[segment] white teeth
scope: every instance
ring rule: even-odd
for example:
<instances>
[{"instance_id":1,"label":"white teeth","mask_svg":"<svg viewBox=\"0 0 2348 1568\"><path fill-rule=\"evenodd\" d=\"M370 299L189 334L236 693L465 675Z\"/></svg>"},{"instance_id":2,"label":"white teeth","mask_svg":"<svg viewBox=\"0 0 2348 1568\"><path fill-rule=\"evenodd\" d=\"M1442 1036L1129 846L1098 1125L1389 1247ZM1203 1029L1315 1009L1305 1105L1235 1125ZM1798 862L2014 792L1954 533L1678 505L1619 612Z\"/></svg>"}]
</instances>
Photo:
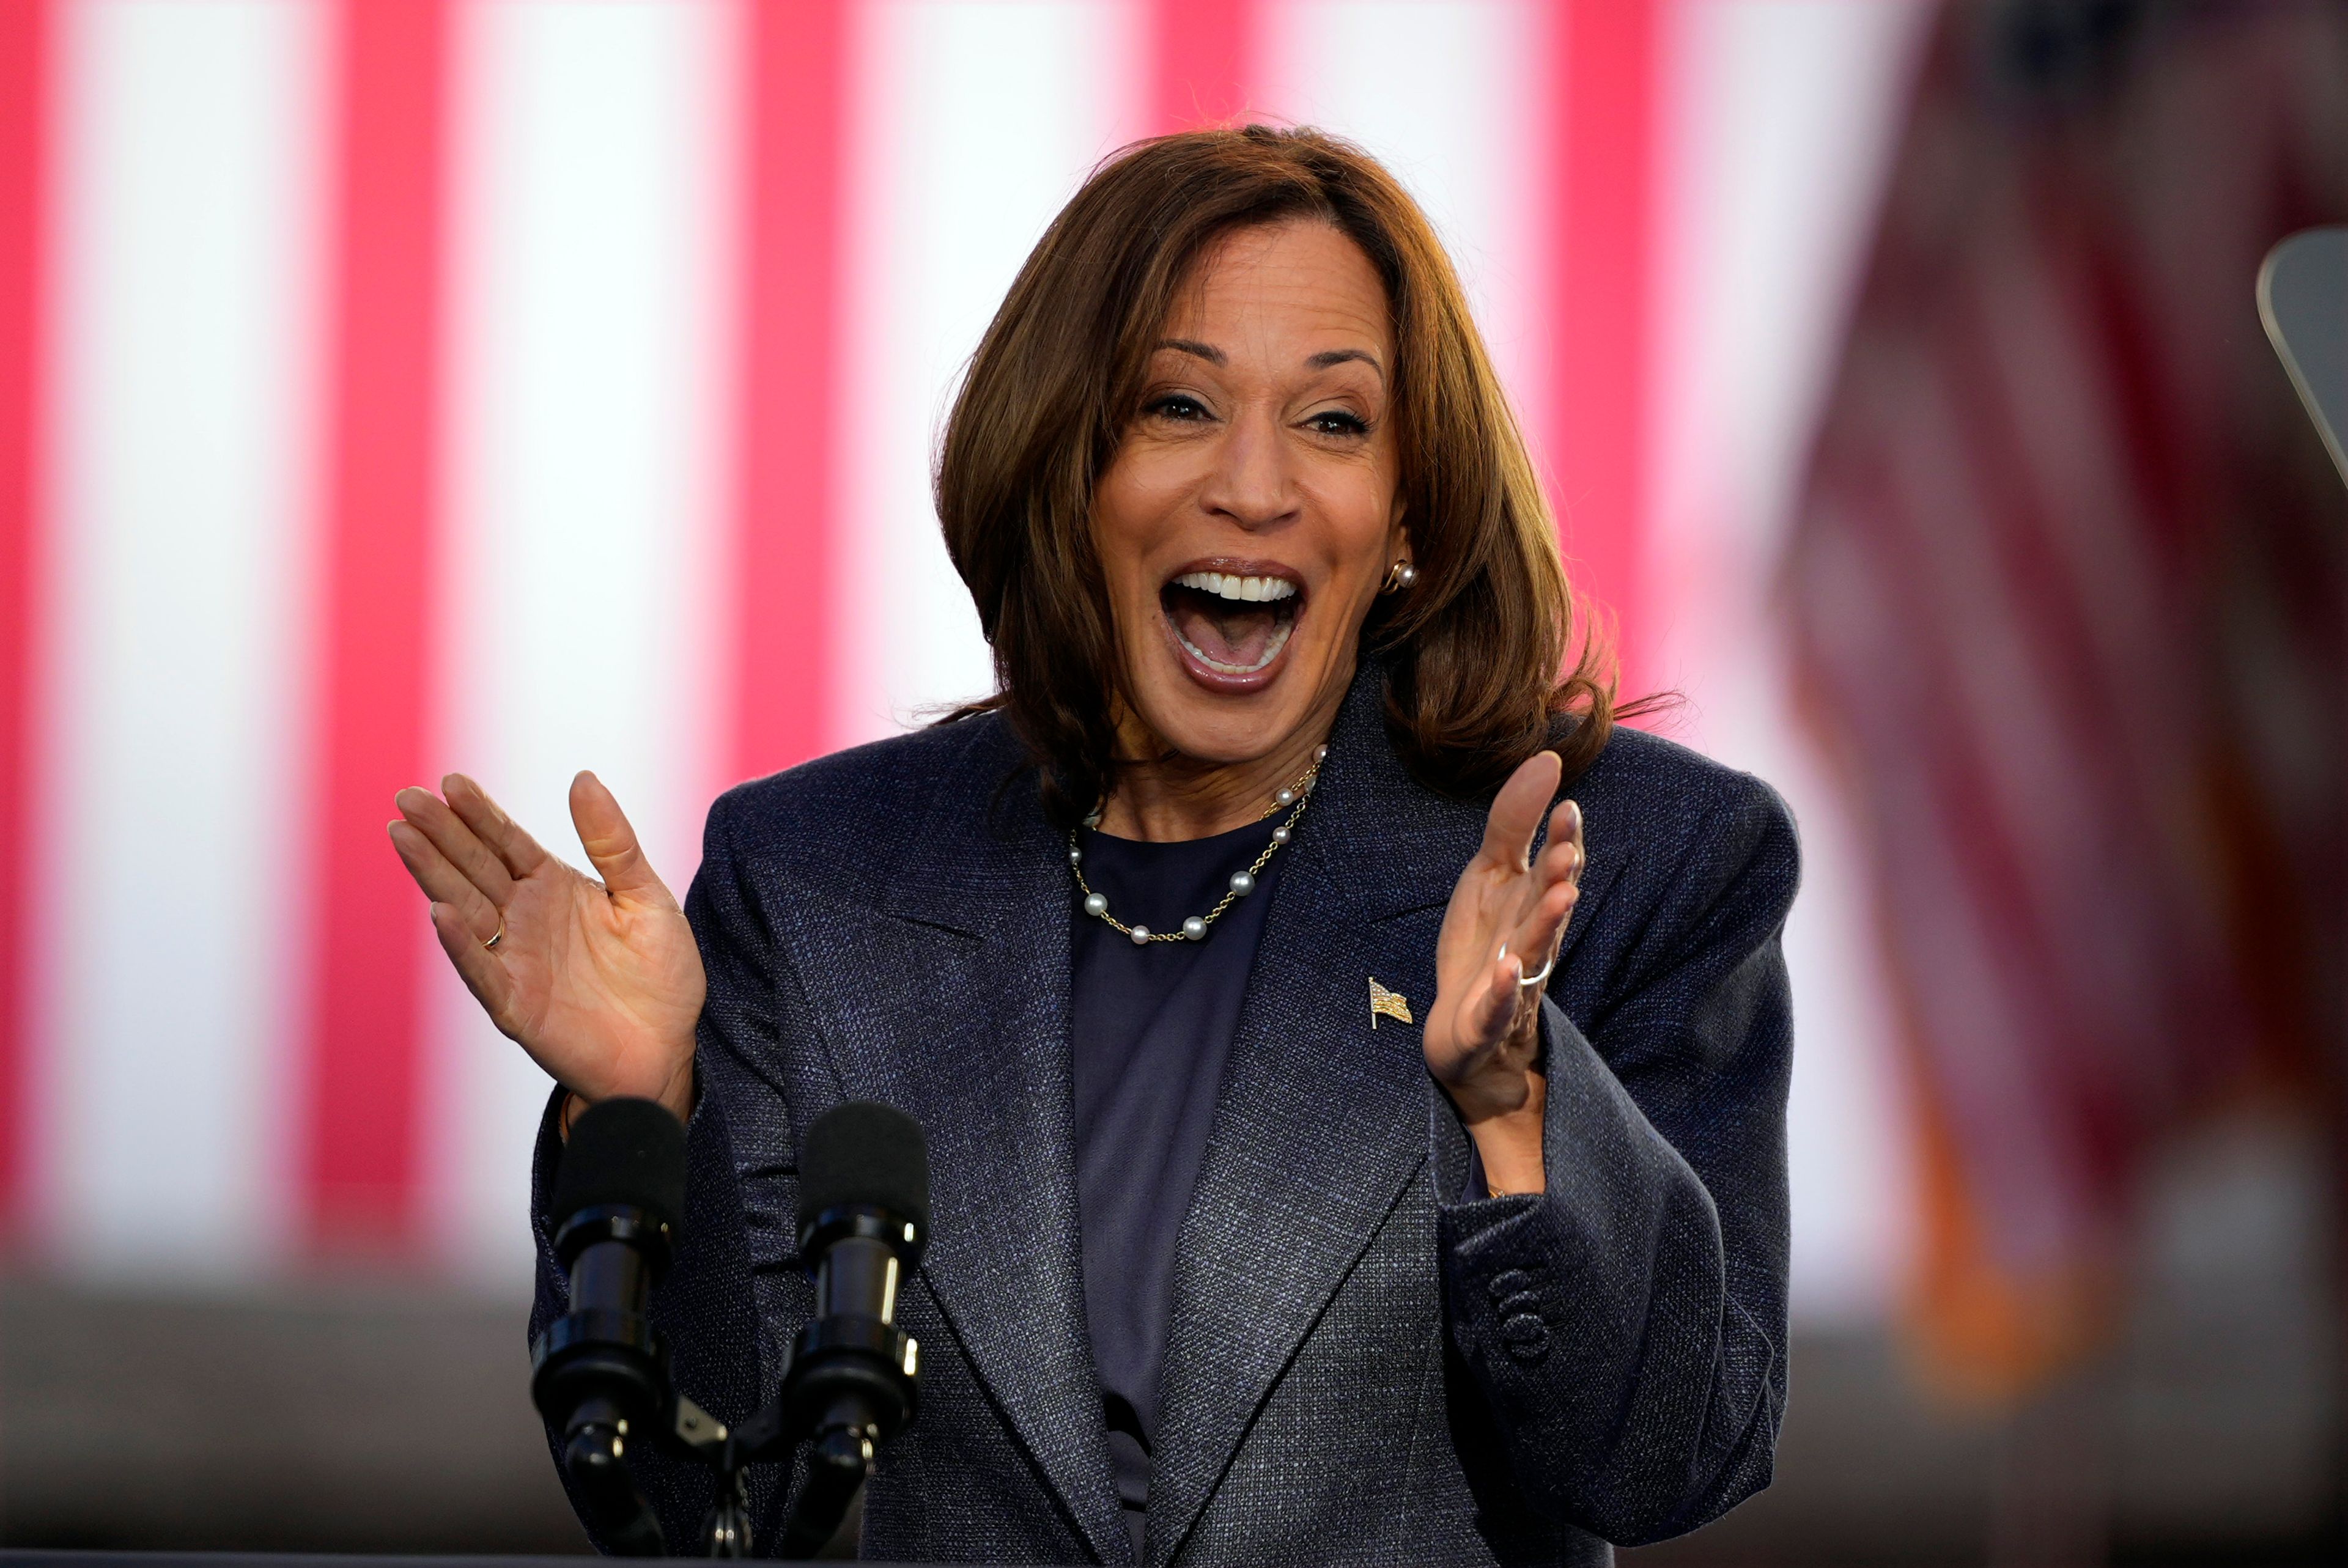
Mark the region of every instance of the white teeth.
<instances>
[{"instance_id":1,"label":"white teeth","mask_svg":"<svg viewBox=\"0 0 2348 1568\"><path fill-rule=\"evenodd\" d=\"M1227 600L1265 602L1278 601L1293 596L1298 591L1294 584L1282 578L1231 575L1210 571L1185 573L1174 579L1177 585L1209 593Z\"/></svg>"},{"instance_id":2,"label":"white teeth","mask_svg":"<svg viewBox=\"0 0 2348 1568\"><path fill-rule=\"evenodd\" d=\"M1230 675L1251 674L1264 669L1279 655L1292 630L1292 623L1286 623L1276 627L1261 658L1252 664L1241 665L1218 661L1206 654L1177 630L1176 635L1187 650L1210 669Z\"/></svg>"}]
</instances>

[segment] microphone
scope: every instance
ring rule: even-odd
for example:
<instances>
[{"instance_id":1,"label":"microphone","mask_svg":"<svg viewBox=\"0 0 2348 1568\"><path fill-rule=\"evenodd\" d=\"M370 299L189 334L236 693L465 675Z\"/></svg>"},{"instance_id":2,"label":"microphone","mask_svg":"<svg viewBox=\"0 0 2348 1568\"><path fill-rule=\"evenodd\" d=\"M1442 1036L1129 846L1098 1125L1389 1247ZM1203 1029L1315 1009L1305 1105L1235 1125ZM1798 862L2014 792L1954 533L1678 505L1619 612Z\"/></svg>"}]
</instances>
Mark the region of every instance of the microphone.
<instances>
[{"instance_id":1,"label":"microphone","mask_svg":"<svg viewBox=\"0 0 2348 1568\"><path fill-rule=\"evenodd\" d=\"M790 1430L813 1434L808 1477L781 1542L785 1557L809 1556L829 1539L871 1469L876 1450L912 1419L917 1399L918 1344L894 1323L904 1273L917 1264L926 1242L930 1220L926 1144L918 1122L884 1104L850 1102L824 1113L810 1128L799 1160L798 1238L803 1261L815 1276L815 1314L797 1338L784 1379L781 1402Z\"/></svg>"},{"instance_id":2,"label":"microphone","mask_svg":"<svg viewBox=\"0 0 2348 1568\"><path fill-rule=\"evenodd\" d=\"M569 1276L569 1308L533 1344L532 1399L543 1416L563 1432L562 1462L586 1511L619 1555L657 1556L665 1550L656 1520L625 1470L625 1446L632 1435L652 1443L666 1400L665 1367L648 1317L651 1291L670 1262L685 1204L685 1133L676 1117L653 1100L616 1098L600 1102L577 1118L562 1155L551 1204L555 1253Z\"/></svg>"}]
</instances>

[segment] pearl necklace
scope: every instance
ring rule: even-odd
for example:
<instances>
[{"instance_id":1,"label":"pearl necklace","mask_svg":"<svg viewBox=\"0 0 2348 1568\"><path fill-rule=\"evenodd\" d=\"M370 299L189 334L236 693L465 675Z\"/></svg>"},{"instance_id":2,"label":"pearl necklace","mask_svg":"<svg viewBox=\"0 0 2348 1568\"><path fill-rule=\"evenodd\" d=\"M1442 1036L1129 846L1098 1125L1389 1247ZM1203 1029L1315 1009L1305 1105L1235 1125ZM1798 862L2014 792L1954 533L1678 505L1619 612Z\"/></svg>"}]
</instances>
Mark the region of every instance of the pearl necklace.
<instances>
[{"instance_id":1,"label":"pearl necklace","mask_svg":"<svg viewBox=\"0 0 2348 1568\"><path fill-rule=\"evenodd\" d=\"M1290 841L1303 814L1328 747L1316 747L1312 764L1293 784L1279 791L1259 821L1283 809L1292 808L1288 819L1273 830L1270 842L1249 866L1231 875L1224 896L1208 913L1186 917L1178 931L1156 932L1142 925L1128 926L1110 914L1107 896L1089 887L1082 868L1083 853L1075 828L1068 835L1068 864L1083 897L1083 911L1128 937L1135 946L1170 942L1204 940L1209 927L1238 899L1253 891L1258 876L1276 852ZM1084 820L1084 827L1096 827L1102 815L1097 809Z\"/></svg>"}]
</instances>

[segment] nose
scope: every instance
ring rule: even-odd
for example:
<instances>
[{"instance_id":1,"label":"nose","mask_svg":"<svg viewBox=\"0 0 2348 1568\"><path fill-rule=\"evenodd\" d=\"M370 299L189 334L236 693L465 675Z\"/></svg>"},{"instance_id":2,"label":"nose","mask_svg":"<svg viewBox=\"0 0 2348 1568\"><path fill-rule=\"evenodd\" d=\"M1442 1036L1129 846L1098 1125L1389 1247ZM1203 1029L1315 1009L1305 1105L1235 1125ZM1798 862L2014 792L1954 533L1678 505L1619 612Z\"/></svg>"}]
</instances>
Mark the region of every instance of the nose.
<instances>
[{"instance_id":1,"label":"nose","mask_svg":"<svg viewBox=\"0 0 2348 1568\"><path fill-rule=\"evenodd\" d=\"M1251 533L1273 527L1294 515L1298 507L1297 488L1288 449L1274 410L1253 407L1232 419L1216 450L1214 466L1199 495L1200 505L1210 514L1224 517Z\"/></svg>"}]
</instances>

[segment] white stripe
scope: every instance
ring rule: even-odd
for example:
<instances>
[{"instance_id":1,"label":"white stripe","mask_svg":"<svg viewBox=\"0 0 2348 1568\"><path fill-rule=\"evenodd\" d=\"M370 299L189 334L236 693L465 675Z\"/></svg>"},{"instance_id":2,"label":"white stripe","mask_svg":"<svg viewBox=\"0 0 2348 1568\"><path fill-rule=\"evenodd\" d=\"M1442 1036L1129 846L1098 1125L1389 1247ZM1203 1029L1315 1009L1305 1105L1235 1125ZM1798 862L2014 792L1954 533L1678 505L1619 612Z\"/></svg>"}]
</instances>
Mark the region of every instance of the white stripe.
<instances>
[{"instance_id":1,"label":"white stripe","mask_svg":"<svg viewBox=\"0 0 2348 1568\"><path fill-rule=\"evenodd\" d=\"M1529 435L1540 430L1546 404L1548 265L1542 249L1550 203L1547 137L1542 132L1550 23L1531 0L1287 0L1266 7L1262 108L1279 117L1327 130L1363 145L1405 184L1433 221L1462 278L1478 322Z\"/></svg>"},{"instance_id":2,"label":"white stripe","mask_svg":"<svg viewBox=\"0 0 2348 1568\"><path fill-rule=\"evenodd\" d=\"M1666 732L1778 786L1802 825L1805 883L1785 933L1799 1038L1789 1115L1795 1309L1808 1321L1845 1319L1886 1309L1902 1284L1913 1222L1892 1022L1863 881L1862 846L1841 793L1807 743L1791 703L1791 670L1773 583L1797 481L1867 242L1907 77L1930 7L1873 0L1701 0L1667 6L1661 20L1663 125L1657 146L1658 265L1648 624L1656 682L1688 696Z\"/></svg>"},{"instance_id":3,"label":"white stripe","mask_svg":"<svg viewBox=\"0 0 2348 1568\"><path fill-rule=\"evenodd\" d=\"M655 867L683 897L714 782L720 600L713 590L726 497L716 440L730 385L718 311L731 229L727 182L735 11L708 3L555 4L546 0L490 0L458 12L454 97L449 524L441 602L441 761L475 775L554 855L584 865L566 805L573 773L592 767L629 811ZM462 1259L498 1283L523 1284L530 1255L524 1205L527 1158L548 1079L489 1027L434 950L440 1002L429 1129L430 1214L449 1216Z\"/></svg>"},{"instance_id":4,"label":"white stripe","mask_svg":"<svg viewBox=\"0 0 2348 1568\"><path fill-rule=\"evenodd\" d=\"M1912 0L1709 0L1673 6L1664 36L1671 128L1662 138L1662 225L1668 254L1660 276L1664 446L1662 522L1667 530L1681 520L1690 483L1707 480L1715 498L1714 536L1695 548L1731 547L1753 564L1736 576L1763 577L1789 522L1793 494L1866 252L1912 65L1932 7Z\"/></svg>"},{"instance_id":5,"label":"white stripe","mask_svg":"<svg viewBox=\"0 0 2348 1568\"><path fill-rule=\"evenodd\" d=\"M316 8L289 4L105 0L62 9L59 45L59 426L48 714L42 911L46 1219L68 1261L91 1270L234 1276L276 1246L290 1212L284 1178L293 1106L288 1037L309 911L290 897L305 791L306 508L312 428L319 18Z\"/></svg>"},{"instance_id":6,"label":"white stripe","mask_svg":"<svg viewBox=\"0 0 2348 1568\"><path fill-rule=\"evenodd\" d=\"M1035 241L1095 163L1130 135L1133 15L1124 7L1064 0L879 0L856 15L852 39L845 399L839 574L831 587L842 613L835 711L846 741L891 734L932 706L992 692L992 665L969 599L944 550L929 489L932 448L961 372Z\"/></svg>"}]
</instances>

